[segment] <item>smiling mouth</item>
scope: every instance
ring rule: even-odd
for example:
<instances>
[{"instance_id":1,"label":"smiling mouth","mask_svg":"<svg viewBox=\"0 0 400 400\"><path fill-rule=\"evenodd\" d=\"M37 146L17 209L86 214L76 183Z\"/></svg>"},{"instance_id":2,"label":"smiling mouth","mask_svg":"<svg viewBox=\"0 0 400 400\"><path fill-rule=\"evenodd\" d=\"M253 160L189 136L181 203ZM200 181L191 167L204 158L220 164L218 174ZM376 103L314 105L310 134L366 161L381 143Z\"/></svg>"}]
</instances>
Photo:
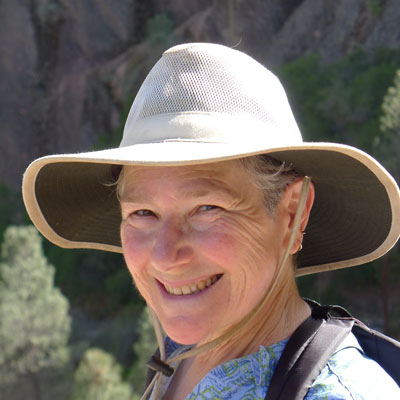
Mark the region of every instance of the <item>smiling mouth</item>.
<instances>
[{"instance_id":1,"label":"smiling mouth","mask_svg":"<svg viewBox=\"0 0 400 400\"><path fill-rule=\"evenodd\" d=\"M176 287L172 288L164 284L163 285L166 291L170 294L176 296L189 295L193 294L198 293L210 287L221 278L222 274L217 274L204 280L202 280L196 283L193 283L189 285L185 285L181 287Z\"/></svg>"}]
</instances>

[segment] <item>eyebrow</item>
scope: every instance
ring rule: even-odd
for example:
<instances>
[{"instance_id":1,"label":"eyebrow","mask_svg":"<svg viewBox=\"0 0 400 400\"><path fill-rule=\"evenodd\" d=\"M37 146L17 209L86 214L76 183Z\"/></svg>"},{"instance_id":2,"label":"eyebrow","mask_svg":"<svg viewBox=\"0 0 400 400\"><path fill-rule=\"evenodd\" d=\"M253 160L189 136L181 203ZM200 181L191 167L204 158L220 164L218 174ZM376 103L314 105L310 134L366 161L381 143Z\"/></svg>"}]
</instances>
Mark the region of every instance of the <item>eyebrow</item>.
<instances>
[{"instance_id":1,"label":"eyebrow","mask_svg":"<svg viewBox=\"0 0 400 400\"><path fill-rule=\"evenodd\" d=\"M233 198L235 197L235 192L229 188L225 186L221 186L216 184L210 184L210 189L204 188L206 189L183 189L181 193L182 198L185 199L189 198L198 199L204 198L210 195L218 195L225 196ZM147 202L152 201L152 195L144 195L138 191L134 188L132 192L128 195L122 195L120 199L120 203L143 203Z\"/></svg>"},{"instance_id":2,"label":"eyebrow","mask_svg":"<svg viewBox=\"0 0 400 400\"><path fill-rule=\"evenodd\" d=\"M228 188L220 187L218 187L214 189L202 189L184 190L182 194L183 198L201 198L209 196L210 194L214 195L216 194L220 194L226 196L234 197L234 192Z\"/></svg>"}]
</instances>

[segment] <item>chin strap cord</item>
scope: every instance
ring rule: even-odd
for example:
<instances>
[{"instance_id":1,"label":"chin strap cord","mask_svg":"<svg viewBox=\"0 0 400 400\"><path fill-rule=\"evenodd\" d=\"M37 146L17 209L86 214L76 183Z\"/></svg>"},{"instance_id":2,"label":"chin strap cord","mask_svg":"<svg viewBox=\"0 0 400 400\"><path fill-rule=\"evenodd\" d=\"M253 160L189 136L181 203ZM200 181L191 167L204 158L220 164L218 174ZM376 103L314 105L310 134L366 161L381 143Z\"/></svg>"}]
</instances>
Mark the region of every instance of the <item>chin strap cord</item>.
<instances>
[{"instance_id":1,"label":"chin strap cord","mask_svg":"<svg viewBox=\"0 0 400 400\"><path fill-rule=\"evenodd\" d=\"M156 400L158 396L159 387L161 380L163 374L170 376L174 373L174 369L167 364L166 359L165 349L162 331L161 326L156 314L152 308L148 307L148 310L151 318L157 341L159 349L160 355L160 360L153 355L147 364L148 367L156 371L157 371L151 382L145 391L141 399L142 400L146 399L151 392L154 386L153 396L152 394L153 400Z\"/></svg>"},{"instance_id":2,"label":"chin strap cord","mask_svg":"<svg viewBox=\"0 0 400 400\"><path fill-rule=\"evenodd\" d=\"M160 352L160 360L153 356L147 364L149 368L157 371L154 377L141 398L141 400L145 400L154 387L152 395L152 400L157 400L158 393L162 375L170 376L174 373L174 369L168 365L170 363L183 360L192 357L210 350L215 347L225 342L246 326L258 313L265 305L269 299L281 275L285 265L288 259L298 231L301 223L301 219L307 200L311 180L308 176L304 176L298 206L293 223L292 230L287 247L276 271L271 285L266 294L258 305L238 323L230 328L221 336L203 345L198 346L176 356L166 360L165 350L162 331L159 321L154 311L148 307L153 324Z\"/></svg>"}]
</instances>

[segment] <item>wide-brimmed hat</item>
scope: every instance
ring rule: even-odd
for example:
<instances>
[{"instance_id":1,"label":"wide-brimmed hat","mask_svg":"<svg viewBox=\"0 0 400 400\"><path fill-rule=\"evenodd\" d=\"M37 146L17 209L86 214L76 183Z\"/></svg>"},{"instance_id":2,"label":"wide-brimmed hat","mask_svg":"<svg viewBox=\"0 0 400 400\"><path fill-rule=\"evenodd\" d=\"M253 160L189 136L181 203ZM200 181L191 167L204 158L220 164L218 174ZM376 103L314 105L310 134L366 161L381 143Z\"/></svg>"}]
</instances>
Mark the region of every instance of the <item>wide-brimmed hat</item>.
<instances>
[{"instance_id":1,"label":"wide-brimmed hat","mask_svg":"<svg viewBox=\"0 0 400 400\"><path fill-rule=\"evenodd\" d=\"M121 216L115 188L111 183L115 180L115 165L176 166L215 162L263 154L291 163L297 172L311 177L317 193L301 251L298 257L298 275L357 265L373 260L387 252L398 240L400 229L400 197L396 182L378 162L364 152L350 146L328 143L307 143L303 141L280 82L272 73L246 54L220 45L199 43L175 46L165 52L147 76L134 101L125 126L122 141L118 148L75 154L54 155L37 159L28 168L23 179L23 196L28 213L39 231L53 243L65 248L89 248L121 252L120 229Z\"/></svg>"}]
</instances>

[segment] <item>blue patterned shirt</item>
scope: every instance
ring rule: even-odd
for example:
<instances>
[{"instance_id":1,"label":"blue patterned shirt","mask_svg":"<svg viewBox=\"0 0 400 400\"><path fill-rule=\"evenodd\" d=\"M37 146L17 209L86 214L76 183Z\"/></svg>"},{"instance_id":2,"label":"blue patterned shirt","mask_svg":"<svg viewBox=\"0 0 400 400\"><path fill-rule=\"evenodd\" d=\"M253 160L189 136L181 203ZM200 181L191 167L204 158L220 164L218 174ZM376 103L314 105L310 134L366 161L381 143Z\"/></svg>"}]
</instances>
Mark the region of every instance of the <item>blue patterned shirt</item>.
<instances>
[{"instance_id":1,"label":"blue patterned shirt","mask_svg":"<svg viewBox=\"0 0 400 400\"><path fill-rule=\"evenodd\" d=\"M340 345L308 392L305 400L347 400L400 399L400 388L384 370L374 361L366 357L354 335L350 334ZM198 384L188 396L187 400L241 399L252 400L263 400L265 396L277 363L288 340L284 340L269 347L260 346L259 351L249 355L223 363L210 371ZM166 350L167 356L179 354L188 347L182 346L166 338ZM163 377L160 393L161 397L166 391L171 378Z\"/></svg>"}]
</instances>

